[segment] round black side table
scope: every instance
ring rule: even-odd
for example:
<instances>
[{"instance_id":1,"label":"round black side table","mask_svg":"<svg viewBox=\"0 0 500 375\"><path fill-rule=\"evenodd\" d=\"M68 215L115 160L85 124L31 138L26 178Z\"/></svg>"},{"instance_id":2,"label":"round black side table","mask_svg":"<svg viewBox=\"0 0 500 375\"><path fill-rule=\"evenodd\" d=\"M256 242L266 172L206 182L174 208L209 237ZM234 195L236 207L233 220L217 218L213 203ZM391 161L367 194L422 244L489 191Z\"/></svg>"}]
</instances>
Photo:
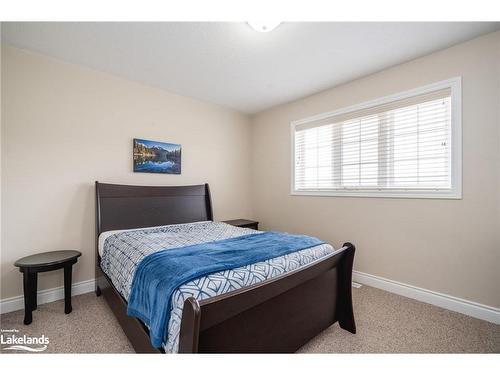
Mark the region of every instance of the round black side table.
<instances>
[{"instance_id":1,"label":"round black side table","mask_svg":"<svg viewBox=\"0 0 500 375\"><path fill-rule=\"evenodd\" d=\"M79 251L71 250L62 250L35 254L19 259L14 264L23 274L23 282L25 310L24 324L29 325L32 321L32 311L37 310L37 276L39 272L45 272L63 268L64 270L64 285L65 307L65 313L68 314L72 311L71 300L72 270L72 265L76 263L81 254Z\"/></svg>"}]
</instances>

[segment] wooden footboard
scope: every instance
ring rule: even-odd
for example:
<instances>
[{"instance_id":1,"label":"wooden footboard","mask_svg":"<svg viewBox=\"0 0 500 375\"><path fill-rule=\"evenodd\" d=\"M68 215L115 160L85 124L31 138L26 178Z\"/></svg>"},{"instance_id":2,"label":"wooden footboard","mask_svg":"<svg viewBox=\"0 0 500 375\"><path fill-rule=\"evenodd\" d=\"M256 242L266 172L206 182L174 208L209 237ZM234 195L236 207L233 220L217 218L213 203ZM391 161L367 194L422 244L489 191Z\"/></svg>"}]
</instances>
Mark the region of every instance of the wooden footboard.
<instances>
[{"instance_id":1,"label":"wooden footboard","mask_svg":"<svg viewBox=\"0 0 500 375\"><path fill-rule=\"evenodd\" d=\"M338 321L342 328L352 333L356 331L353 313L351 288L352 278L352 269L355 247L347 242L343 247L330 255L310 264L276 278L228 293L200 301L190 298L185 301L182 318L179 345L179 353L292 353L329 326ZM97 295L103 295L128 338L137 353L159 353L163 350L151 346L147 328L137 319L126 315L127 303L114 287L108 278L97 265L96 270Z\"/></svg>"},{"instance_id":2,"label":"wooden footboard","mask_svg":"<svg viewBox=\"0 0 500 375\"><path fill-rule=\"evenodd\" d=\"M342 248L328 256L306 266L276 278L222 295L199 301L189 298L185 301L181 325L179 353L290 353L294 352L319 333L337 321L342 328L354 333L356 329L353 314L351 289L352 267L355 249L352 244L346 243Z\"/></svg>"}]
</instances>

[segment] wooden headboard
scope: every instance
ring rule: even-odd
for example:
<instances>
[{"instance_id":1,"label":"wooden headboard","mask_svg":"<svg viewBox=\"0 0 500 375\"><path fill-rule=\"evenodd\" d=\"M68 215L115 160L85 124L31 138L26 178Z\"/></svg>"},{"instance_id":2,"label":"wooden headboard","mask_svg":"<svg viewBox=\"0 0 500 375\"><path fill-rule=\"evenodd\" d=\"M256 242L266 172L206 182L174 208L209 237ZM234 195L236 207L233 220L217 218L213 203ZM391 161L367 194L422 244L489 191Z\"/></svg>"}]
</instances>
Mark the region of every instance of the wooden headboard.
<instances>
[{"instance_id":1,"label":"wooden headboard","mask_svg":"<svg viewBox=\"0 0 500 375\"><path fill-rule=\"evenodd\" d=\"M213 216L210 193L208 184L188 186L136 186L100 183L96 181L96 238L104 231L123 229L129 229L209 220L213 220Z\"/></svg>"}]
</instances>

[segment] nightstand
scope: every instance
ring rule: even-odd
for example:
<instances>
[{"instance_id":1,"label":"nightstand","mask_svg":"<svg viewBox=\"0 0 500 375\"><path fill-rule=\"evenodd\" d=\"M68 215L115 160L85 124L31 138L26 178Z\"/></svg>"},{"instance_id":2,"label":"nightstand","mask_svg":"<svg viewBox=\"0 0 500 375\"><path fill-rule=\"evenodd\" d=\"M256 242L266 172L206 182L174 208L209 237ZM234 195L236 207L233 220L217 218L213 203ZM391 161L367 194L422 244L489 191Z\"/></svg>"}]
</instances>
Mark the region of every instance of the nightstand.
<instances>
[{"instance_id":1,"label":"nightstand","mask_svg":"<svg viewBox=\"0 0 500 375\"><path fill-rule=\"evenodd\" d=\"M64 287L65 313L68 314L72 311L71 298L72 274L72 265L76 263L78 259L82 254L78 251L72 250L61 250L36 254L22 258L16 261L14 265L20 269L23 274L24 294L25 311L24 324L29 325L32 321L32 311L37 310L37 277L39 272L45 272L60 269L64 269Z\"/></svg>"},{"instance_id":2,"label":"nightstand","mask_svg":"<svg viewBox=\"0 0 500 375\"><path fill-rule=\"evenodd\" d=\"M256 230L258 230L258 226L259 222L257 221L242 219L234 219L236 220L232 220L222 221L225 223L235 226L244 228L248 228Z\"/></svg>"}]
</instances>

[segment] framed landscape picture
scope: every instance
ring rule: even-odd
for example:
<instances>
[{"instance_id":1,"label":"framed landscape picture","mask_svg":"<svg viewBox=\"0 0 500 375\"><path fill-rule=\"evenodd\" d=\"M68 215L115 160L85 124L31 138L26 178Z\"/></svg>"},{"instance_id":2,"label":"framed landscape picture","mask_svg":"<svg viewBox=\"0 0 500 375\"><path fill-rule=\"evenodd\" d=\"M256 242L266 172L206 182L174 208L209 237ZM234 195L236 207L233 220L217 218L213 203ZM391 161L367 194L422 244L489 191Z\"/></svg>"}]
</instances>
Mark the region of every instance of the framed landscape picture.
<instances>
[{"instance_id":1,"label":"framed landscape picture","mask_svg":"<svg viewBox=\"0 0 500 375\"><path fill-rule=\"evenodd\" d=\"M181 145L140 139L133 139L133 158L134 172L158 173L175 174L181 174Z\"/></svg>"}]
</instances>

